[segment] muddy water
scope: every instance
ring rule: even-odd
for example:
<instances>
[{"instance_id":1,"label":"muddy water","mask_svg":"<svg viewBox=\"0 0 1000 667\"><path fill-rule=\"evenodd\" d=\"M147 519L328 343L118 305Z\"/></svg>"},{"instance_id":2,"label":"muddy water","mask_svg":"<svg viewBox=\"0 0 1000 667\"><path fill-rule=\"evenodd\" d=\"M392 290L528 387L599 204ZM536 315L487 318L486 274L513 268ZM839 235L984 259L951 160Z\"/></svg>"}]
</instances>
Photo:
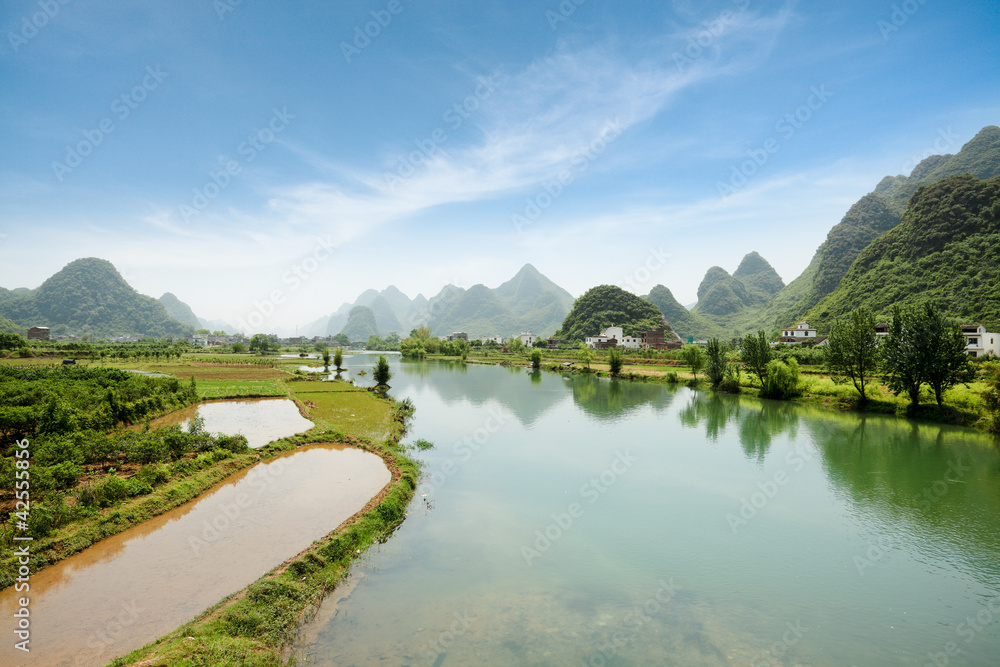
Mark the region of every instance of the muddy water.
<instances>
[{"instance_id":1,"label":"muddy water","mask_svg":"<svg viewBox=\"0 0 1000 667\"><path fill-rule=\"evenodd\" d=\"M230 477L207 494L168 513L100 543L75 556L30 577L30 593L16 593L12 587L0 592L0 617L11 619L18 597L30 597L31 653L16 651L9 636L0 645L0 665L99 665L141 646L175 629L230 593L241 589L280 563L300 552L360 509L390 481L390 474L380 458L365 451L337 446L317 445L303 448Z\"/></svg>"},{"instance_id":2,"label":"muddy water","mask_svg":"<svg viewBox=\"0 0 1000 667\"><path fill-rule=\"evenodd\" d=\"M314 425L302 416L293 402L287 399L241 399L205 402L167 415L151 422L151 428L155 428L177 424L186 430L196 414L204 419L204 429L209 432L230 435L242 434L246 437L251 448L258 448L272 441L307 431Z\"/></svg>"}]
</instances>

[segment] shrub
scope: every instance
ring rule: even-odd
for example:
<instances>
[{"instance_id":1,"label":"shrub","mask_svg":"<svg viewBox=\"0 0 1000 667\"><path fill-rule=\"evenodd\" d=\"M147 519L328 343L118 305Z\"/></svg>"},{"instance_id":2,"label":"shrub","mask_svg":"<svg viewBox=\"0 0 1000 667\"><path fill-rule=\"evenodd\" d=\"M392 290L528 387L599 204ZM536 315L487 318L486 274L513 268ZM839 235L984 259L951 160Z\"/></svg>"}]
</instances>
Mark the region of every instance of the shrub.
<instances>
[{"instance_id":1,"label":"shrub","mask_svg":"<svg viewBox=\"0 0 1000 667\"><path fill-rule=\"evenodd\" d=\"M169 477L167 469L161 465L155 464L141 467L134 478L151 486L156 486L165 483Z\"/></svg>"},{"instance_id":2,"label":"shrub","mask_svg":"<svg viewBox=\"0 0 1000 667\"><path fill-rule=\"evenodd\" d=\"M610 372L612 376L617 376L620 374L624 361L624 350L616 346L611 348L609 352L609 360Z\"/></svg>"},{"instance_id":3,"label":"shrub","mask_svg":"<svg viewBox=\"0 0 1000 667\"><path fill-rule=\"evenodd\" d=\"M98 484L99 490L98 502L103 506L108 506L129 496L129 486L127 481L113 473L106 477L103 481Z\"/></svg>"},{"instance_id":4,"label":"shrub","mask_svg":"<svg viewBox=\"0 0 1000 667\"><path fill-rule=\"evenodd\" d=\"M532 367L533 369L537 370L540 368L542 357L542 353L536 349L532 351L530 356Z\"/></svg>"},{"instance_id":5,"label":"shrub","mask_svg":"<svg viewBox=\"0 0 1000 667\"><path fill-rule=\"evenodd\" d=\"M248 442L245 436L241 435L220 435L215 438L215 447L235 453L243 452L249 450Z\"/></svg>"},{"instance_id":6,"label":"shrub","mask_svg":"<svg viewBox=\"0 0 1000 667\"><path fill-rule=\"evenodd\" d=\"M665 377L665 382L674 384L679 383L680 379L677 373L673 371L669 371Z\"/></svg>"},{"instance_id":7,"label":"shrub","mask_svg":"<svg viewBox=\"0 0 1000 667\"><path fill-rule=\"evenodd\" d=\"M798 387L799 379L799 366L795 358L789 358L787 363L779 360L773 360L768 364L766 378L760 392L760 397L781 400L788 400L801 394Z\"/></svg>"}]
</instances>

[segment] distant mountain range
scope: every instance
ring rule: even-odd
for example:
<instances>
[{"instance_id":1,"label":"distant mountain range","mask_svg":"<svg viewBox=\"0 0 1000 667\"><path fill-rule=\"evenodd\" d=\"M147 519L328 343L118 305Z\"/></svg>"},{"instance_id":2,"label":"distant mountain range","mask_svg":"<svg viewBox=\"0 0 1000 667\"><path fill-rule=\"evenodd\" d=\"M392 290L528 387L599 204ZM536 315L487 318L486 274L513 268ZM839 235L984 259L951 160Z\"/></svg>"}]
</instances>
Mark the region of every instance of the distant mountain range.
<instances>
[{"instance_id":1,"label":"distant mountain range","mask_svg":"<svg viewBox=\"0 0 1000 667\"><path fill-rule=\"evenodd\" d=\"M344 332L351 340L366 340L373 332L384 336L394 331L404 338L414 328L428 325L433 335L444 336L456 331L463 331L474 337L489 335L512 336L528 329L539 335L551 335L562 323L574 302L572 295L543 275L532 264L526 264L513 278L493 289L479 284L466 289L448 284L429 300L419 293L412 301L393 285L381 291L367 290L352 303L345 303L329 316L313 322L304 329L307 335L333 335Z\"/></svg>"},{"instance_id":2,"label":"distant mountain range","mask_svg":"<svg viewBox=\"0 0 1000 667\"><path fill-rule=\"evenodd\" d=\"M84 258L73 261L33 290L24 289L8 290L0 288L0 314L22 329L19 333L33 326L49 326L55 334L64 332L103 338L125 335L164 337L185 336L193 332L194 327L172 318L162 302L140 294L129 285L110 262L95 258Z\"/></svg>"},{"instance_id":3,"label":"distant mountain range","mask_svg":"<svg viewBox=\"0 0 1000 667\"><path fill-rule=\"evenodd\" d=\"M732 274L717 265L710 268L698 288L698 302L690 309L678 303L666 286L658 285L641 299L605 285L588 291L582 304L528 263L512 279L492 289L480 284L466 289L447 284L430 300L419 294L412 300L394 286L364 292L352 303L344 303L334 312L301 328L304 336L345 334L353 340L366 340L371 334L406 336L413 327L428 326L438 337L461 330L473 337L488 335L512 336L525 329L546 337L558 332L569 337L594 334L608 324L647 325L663 317L681 339L731 338L761 329L771 333L805 318L820 329L862 304L884 317L892 305L934 297L950 316L1000 328L1000 179L1000 127L985 127L955 155L928 156L907 175L888 176L850 208L839 223L832 228L803 273L786 285L760 253L749 252ZM168 291L158 300L135 292L107 260L88 258L73 261L34 290L0 288L0 331L23 333L30 326L50 326L53 331L107 337L124 335L183 336L198 328L232 331L226 322L198 318L189 307Z\"/></svg>"}]
</instances>

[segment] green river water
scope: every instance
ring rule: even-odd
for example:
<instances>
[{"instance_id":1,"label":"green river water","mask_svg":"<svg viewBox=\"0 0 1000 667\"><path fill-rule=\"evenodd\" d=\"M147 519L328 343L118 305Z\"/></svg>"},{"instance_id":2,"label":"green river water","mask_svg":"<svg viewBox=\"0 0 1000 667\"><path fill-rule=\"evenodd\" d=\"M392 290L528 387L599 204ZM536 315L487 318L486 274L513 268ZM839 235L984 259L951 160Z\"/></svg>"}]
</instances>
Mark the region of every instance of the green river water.
<instances>
[{"instance_id":1,"label":"green river water","mask_svg":"<svg viewBox=\"0 0 1000 667\"><path fill-rule=\"evenodd\" d=\"M800 406L663 386L495 367L403 362L393 356L392 395L412 398L417 409L409 439L426 438L437 446L418 455L424 464L423 481L403 526L355 565L349 583L328 599L301 637L296 651L309 664L372 665L1000 665L1000 450L995 439L967 430L876 416L863 417ZM351 370L372 367L373 357L359 354L346 360Z\"/></svg>"}]
</instances>

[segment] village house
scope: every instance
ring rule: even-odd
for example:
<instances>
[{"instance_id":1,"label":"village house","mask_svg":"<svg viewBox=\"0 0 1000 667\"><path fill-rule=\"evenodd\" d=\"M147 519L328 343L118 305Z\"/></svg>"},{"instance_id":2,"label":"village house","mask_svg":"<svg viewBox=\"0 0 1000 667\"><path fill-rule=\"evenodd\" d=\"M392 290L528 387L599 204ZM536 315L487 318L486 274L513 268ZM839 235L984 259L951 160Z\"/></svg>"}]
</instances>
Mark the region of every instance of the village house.
<instances>
[{"instance_id":1,"label":"village house","mask_svg":"<svg viewBox=\"0 0 1000 667\"><path fill-rule=\"evenodd\" d=\"M522 344L527 347L532 347L539 337L529 331L519 333L519 336Z\"/></svg>"},{"instance_id":2,"label":"village house","mask_svg":"<svg viewBox=\"0 0 1000 667\"><path fill-rule=\"evenodd\" d=\"M50 340L50 327L33 327L27 330L27 340Z\"/></svg>"},{"instance_id":3,"label":"village house","mask_svg":"<svg viewBox=\"0 0 1000 667\"><path fill-rule=\"evenodd\" d=\"M604 349L618 346L630 349L638 349L642 347L643 341L641 337L631 336L625 335L623 327L615 326L604 328L597 336L590 336L585 338L585 344L590 347L597 349Z\"/></svg>"},{"instance_id":4,"label":"village house","mask_svg":"<svg viewBox=\"0 0 1000 667\"><path fill-rule=\"evenodd\" d=\"M446 337L446 341L451 342L458 340L463 340L468 341L468 334L465 332L454 332L447 336Z\"/></svg>"},{"instance_id":5,"label":"village house","mask_svg":"<svg viewBox=\"0 0 1000 667\"><path fill-rule=\"evenodd\" d=\"M481 336L479 340L480 340L483 345L485 345L490 342L492 342L498 345L503 345L503 337L498 335L493 335L491 336Z\"/></svg>"},{"instance_id":6,"label":"village house","mask_svg":"<svg viewBox=\"0 0 1000 667\"><path fill-rule=\"evenodd\" d=\"M970 325L960 325L960 329L966 340L966 353L971 357L996 356L1000 356L1000 334L987 332L982 324L972 324Z\"/></svg>"},{"instance_id":7,"label":"village house","mask_svg":"<svg viewBox=\"0 0 1000 667\"><path fill-rule=\"evenodd\" d=\"M825 342L825 338L817 338L817 330L809 326L807 322L803 321L796 324L794 328L791 327L783 329L779 338L771 343L772 346L782 343L789 345L798 345L808 342L814 344L821 344Z\"/></svg>"},{"instance_id":8,"label":"village house","mask_svg":"<svg viewBox=\"0 0 1000 667\"><path fill-rule=\"evenodd\" d=\"M646 349L661 350L678 349L682 346L680 341L672 339L669 341L666 340L665 329L660 327L641 333L641 346Z\"/></svg>"}]
</instances>

